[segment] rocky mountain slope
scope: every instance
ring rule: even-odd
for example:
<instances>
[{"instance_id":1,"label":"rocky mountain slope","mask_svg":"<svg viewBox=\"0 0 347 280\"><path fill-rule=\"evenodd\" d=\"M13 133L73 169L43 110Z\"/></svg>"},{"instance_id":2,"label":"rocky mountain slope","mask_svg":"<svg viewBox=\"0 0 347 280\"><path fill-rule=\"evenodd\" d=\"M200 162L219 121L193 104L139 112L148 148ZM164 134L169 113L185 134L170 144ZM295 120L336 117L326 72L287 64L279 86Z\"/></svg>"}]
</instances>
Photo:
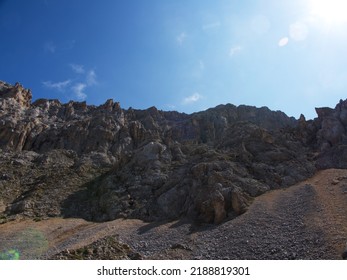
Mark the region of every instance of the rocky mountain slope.
<instances>
[{"instance_id":1,"label":"rocky mountain slope","mask_svg":"<svg viewBox=\"0 0 347 280\"><path fill-rule=\"evenodd\" d=\"M347 232L347 169L330 169L319 171L311 178L288 188L273 190L255 198L254 202L246 213L235 218L231 218L218 225L196 223L184 218L174 221L145 222L137 219L117 219L109 222L97 223L74 218L52 218L36 221L28 219L10 222L0 225L0 258L41 259L340 259L345 247Z\"/></svg>"},{"instance_id":2,"label":"rocky mountain slope","mask_svg":"<svg viewBox=\"0 0 347 280\"><path fill-rule=\"evenodd\" d=\"M92 106L82 102L72 102L63 105L57 100L40 99L33 102L31 92L19 84L11 85L0 81L0 222L4 223L12 220L31 219L39 220L56 217L73 218L82 218L88 221L104 222L122 218L134 218L149 222L179 219L185 217L197 222L219 224L246 212L255 198L271 190L287 187L310 177L319 169L336 168L347 168L347 101L340 101L335 108L317 108L317 119L306 121L304 115L297 120L278 111L274 112L265 107L223 105L190 115L181 113L160 111L153 107L146 110L122 109L118 103L111 100L100 106Z\"/></svg>"}]
</instances>

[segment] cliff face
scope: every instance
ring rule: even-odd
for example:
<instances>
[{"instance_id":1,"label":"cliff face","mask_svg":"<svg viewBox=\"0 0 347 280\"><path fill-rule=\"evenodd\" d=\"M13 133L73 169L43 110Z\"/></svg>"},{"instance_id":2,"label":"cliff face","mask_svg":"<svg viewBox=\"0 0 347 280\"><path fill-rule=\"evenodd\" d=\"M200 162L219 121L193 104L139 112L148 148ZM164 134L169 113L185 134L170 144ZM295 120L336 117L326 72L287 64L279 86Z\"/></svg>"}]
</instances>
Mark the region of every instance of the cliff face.
<instances>
[{"instance_id":1,"label":"cliff face","mask_svg":"<svg viewBox=\"0 0 347 280\"><path fill-rule=\"evenodd\" d=\"M62 105L58 100L38 100L32 103L30 90L26 90L19 83L14 86L0 82L0 217L4 220L25 216L40 218L49 216L80 217L90 220L103 221L124 217L134 217L146 220L169 219L187 216L205 222L219 223L225 219L245 212L254 197L272 189L288 186L313 175L316 168L343 167L347 164L341 155L345 151L347 116L347 101L342 101L333 109L317 108L318 118L313 121L306 121L303 116L298 120L287 117L283 112L274 112L265 107L235 106L228 104L190 115L174 112L159 111L154 107L144 110L122 109L119 104L111 100L100 106L90 106L83 102L71 102Z\"/></svg>"},{"instance_id":2,"label":"cliff face","mask_svg":"<svg viewBox=\"0 0 347 280\"><path fill-rule=\"evenodd\" d=\"M334 109L328 108L316 108L316 110L318 117L315 121L317 127L319 128L316 135L318 146L317 145L319 155L317 161L317 167L321 169L332 168L347 168L347 135L346 131L347 127L347 100L341 100Z\"/></svg>"}]
</instances>

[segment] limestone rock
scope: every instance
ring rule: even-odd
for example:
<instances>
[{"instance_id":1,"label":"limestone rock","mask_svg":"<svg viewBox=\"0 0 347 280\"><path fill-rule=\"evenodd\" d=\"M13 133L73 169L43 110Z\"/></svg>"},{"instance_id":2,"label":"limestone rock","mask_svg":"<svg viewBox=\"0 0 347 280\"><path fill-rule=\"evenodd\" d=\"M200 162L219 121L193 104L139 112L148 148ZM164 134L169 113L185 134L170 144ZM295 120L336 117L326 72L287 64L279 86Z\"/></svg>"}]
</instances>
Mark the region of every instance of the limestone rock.
<instances>
[{"instance_id":1,"label":"limestone rock","mask_svg":"<svg viewBox=\"0 0 347 280\"><path fill-rule=\"evenodd\" d=\"M248 209L252 202L252 198L246 193L238 191L233 191L232 194L232 207L235 212L239 215L245 213Z\"/></svg>"},{"instance_id":2,"label":"limestone rock","mask_svg":"<svg viewBox=\"0 0 347 280\"><path fill-rule=\"evenodd\" d=\"M79 217L94 221L106 221L118 218L138 218L149 221L171 219L178 219L183 216L209 223L221 223L228 217L244 213L252 202L253 198L273 189L287 187L313 175L317 168L347 167L347 101L342 101L334 108L317 108L318 119L306 120L303 115L297 120L279 111L272 111L265 107L223 105L190 115L176 112L165 112L153 107L144 110L122 109L119 103L110 99L100 106L95 106L73 101L63 104L58 100L39 99L32 103L31 92L19 84L13 85L0 82L0 187L0 214L10 217Z\"/></svg>"},{"instance_id":3,"label":"limestone rock","mask_svg":"<svg viewBox=\"0 0 347 280\"><path fill-rule=\"evenodd\" d=\"M26 109L30 107L32 98L32 94L30 90L23 88L23 86L17 82L14 86L12 86L4 82L0 81L0 98L4 99L8 101L13 101L18 104L20 108Z\"/></svg>"},{"instance_id":4,"label":"limestone rock","mask_svg":"<svg viewBox=\"0 0 347 280\"><path fill-rule=\"evenodd\" d=\"M345 155L347 153L346 149L347 141L347 100L341 100L334 109L325 107L323 108L315 108L319 118L314 120L314 126L316 127L315 138L316 147L319 149L316 164L319 169L328 168L347 168L347 161Z\"/></svg>"},{"instance_id":5,"label":"limestone rock","mask_svg":"<svg viewBox=\"0 0 347 280\"><path fill-rule=\"evenodd\" d=\"M206 223L213 223L218 224L222 222L227 216L225 200L221 192L216 188L210 188L205 192L200 192L195 202L195 207L197 211L199 220Z\"/></svg>"}]
</instances>

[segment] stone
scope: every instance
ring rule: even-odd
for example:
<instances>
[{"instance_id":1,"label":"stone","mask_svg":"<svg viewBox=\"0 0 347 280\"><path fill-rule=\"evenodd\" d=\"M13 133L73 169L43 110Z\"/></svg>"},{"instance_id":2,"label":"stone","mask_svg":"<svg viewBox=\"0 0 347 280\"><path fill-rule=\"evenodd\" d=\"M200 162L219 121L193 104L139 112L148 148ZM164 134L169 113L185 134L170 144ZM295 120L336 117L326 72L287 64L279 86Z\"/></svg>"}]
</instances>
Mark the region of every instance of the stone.
<instances>
[{"instance_id":1,"label":"stone","mask_svg":"<svg viewBox=\"0 0 347 280\"><path fill-rule=\"evenodd\" d=\"M94 221L105 221L123 217L137 218L150 221L187 217L194 220L218 224L223 222L230 213L243 214L252 203L253 198L273 189L287 187L313 175L317 168L347 168L347 101L340 101L335 108L316 108L318 118L307 121L303 115L297 120L279 111L272 111L266 107L222 105L192 114L161 111L154 107L144 110L122 109L119 103L110 99L100 106L89 105L85 102L71 101L65 104L57 100L40 99L33 102L31 91L19 84L13 85L0 81L0 163L2 168L0 176L0 195L7 214L18 217L22 215L78 217Z\"/></svg>"},{"instance_id":2,"label":"stone","mask_svg":"<svg viewBox=\"0 0 347 280\"><path fill-rule=\"evenodd\" d=\"M32 96L31 90L23 88L23 86L17 82L14 86L12 86L4 82L0 81L0 98L5 99L12 100L16 102L19 106L21 108L25 109L29 108L31 104Z\"/></svg>"},{"instance_id":3,"label":"stone","mask_svg":"<svg viewBox=\"0 0 347 280\"><path fill-rule=\"evenodd\" d=\"M6 210L6 206L3 201L3 200L0 199L0 213L4 212Z\"/></svg>"},{"instance_id":4,"label":"stone","mask_svg":"<svg viewBox=\"0 0 347 280\"><path fill-rule=\"evenodd\" d=\"M219 224L226 218L225 203L223 195L218 191L216 189L211 195L211 199L212 205L214 212L214 216L213 223L215 224Z\"/></svg>"},{"instance_id":5,"label":"stone","mask_svg":"<svg viewBox=\"0 0 347 280\"><path fill-rule=\"evenodd\" d=\"M332 180L332 184L335 185L339 184L341 182L337 179L333 179L335 180Z\"/></svg>"},{"instance_id":6,"label":"stone","mask_svg":"<svg viewBox=\"0 0 347 280\"><path fill-rule=\"evenodd\" d=\"M244 213L247 211L252 202L252 198L247 194L239 191L233 191L232 194L231 202L233 211L234 211L239 215L243 214Z\"/></svg>"},{"instance_id":7,"label":"stone","mask_svg":"<svg viewBox=\"0 0 347 280\"><path fill-rule=\"evenodd\" d=\"M109 236L100 239L90 244L78 249L74 250L69 250L67 249L52 256L50 259L67 260L130 260L139 260L143 259L143 256L137 252L133 250L126 244L122 243L118 240L117 236Z\"/></svg>"}]
</instances>

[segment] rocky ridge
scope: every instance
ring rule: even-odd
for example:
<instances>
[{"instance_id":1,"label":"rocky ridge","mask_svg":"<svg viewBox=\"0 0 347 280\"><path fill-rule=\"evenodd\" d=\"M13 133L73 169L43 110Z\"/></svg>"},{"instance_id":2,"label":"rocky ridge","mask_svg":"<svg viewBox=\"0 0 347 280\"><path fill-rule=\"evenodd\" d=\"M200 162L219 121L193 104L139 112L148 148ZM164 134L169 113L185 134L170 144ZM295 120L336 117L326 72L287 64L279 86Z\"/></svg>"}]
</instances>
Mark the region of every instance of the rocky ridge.
<instances>
[{"instance_id":1,"label":"rocky ridge","mask_svg":"<svg viewBox=\"0 0 347 280\"><path fill-rule=\"evenodd\" d=\"M274 112L265 107L223 105L190 115L182 113L161 111L153 107L146 110L122 109L119 103L109 100L101 106L88 105L84 102L61 103L57 100L40 99L33 102L31 92L19 84L11 85L0 81L0 221L29 218L38 220L50 217L73 217L100 222L123 218L135 218L149 221L174 219L187 217L200 222L218 224L229 218L235 217L247 211L254 198L272 189L283 188L312 176L318 169L347 167L346 154L347 101L341 101L335 108L316 108L318 118L306 121L304 115L297 120L278 111Z\"/></svg>"}]
</instances>

